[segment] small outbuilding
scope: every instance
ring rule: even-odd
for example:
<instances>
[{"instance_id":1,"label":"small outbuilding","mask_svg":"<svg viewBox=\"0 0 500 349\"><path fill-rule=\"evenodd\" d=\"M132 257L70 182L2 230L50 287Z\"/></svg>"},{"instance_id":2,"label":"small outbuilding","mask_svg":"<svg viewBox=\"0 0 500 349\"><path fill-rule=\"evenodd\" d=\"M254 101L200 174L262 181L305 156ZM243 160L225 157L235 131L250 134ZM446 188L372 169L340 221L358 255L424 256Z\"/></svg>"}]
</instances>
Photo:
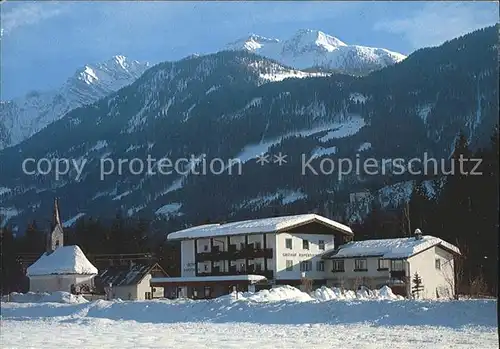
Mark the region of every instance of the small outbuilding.
<instances>
[{"instance_id":1,"label":"small outbuilding","mask_svg":"<svg viewBox=\"0 0 500 349\"><path fill-rule=\"evenodd\" d=\"M163 287L151 286L150 281L152 277L168 277L167 273L164 271L158 263L145 264L137 263L129 263L125 265L118 265L110 266L102 270L96 278L96 284L99 291L106 293L107 299L112 299L119 298L123 300L142 300L146 299L159 298L164 296L164 291Z\"/></svg>"}]
</instances>

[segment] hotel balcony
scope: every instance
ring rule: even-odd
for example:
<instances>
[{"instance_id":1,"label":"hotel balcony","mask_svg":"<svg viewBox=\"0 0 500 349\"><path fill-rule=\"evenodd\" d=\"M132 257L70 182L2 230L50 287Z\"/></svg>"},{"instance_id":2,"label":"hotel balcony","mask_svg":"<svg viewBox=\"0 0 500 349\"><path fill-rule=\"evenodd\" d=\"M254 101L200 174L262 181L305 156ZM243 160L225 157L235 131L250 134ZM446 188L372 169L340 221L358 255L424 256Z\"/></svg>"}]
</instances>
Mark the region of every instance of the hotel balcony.
<instances>
[{"instance_id":1,"label":"hotel balcony","mask_svg":"<svg viewBox=\"0 0 500 349\"><path fill-rule=\"evenodd\" d=\"M391 279L398 279L403 280L406 276L406 271L404 270L392 270L391 269L390 274Z\"/></svg>"},{"instance_id":2,"label":"hotel balcony","mask_svg":"<svg viewBox=\"0 0 500 349\"><path fill-rule=\"evenodd\" d=\"M201 252L196 255L196 261L199 262L209 261L232 260L245 259L266 258L268 259L273 258L273 248L256 248L252 245L249 245L243 248L244 249L237 250L235 245L229 245L229 251L221 251L214 245L212 250L208 252Z\"/></svg>"},{"instance_id":3,"label":"hotel balcony","mask_svg":"<svg viewBox=\"0 0 500 349\"><path fill-rule=\"evenodd\" d=\"M253 270L249 266L249 269L245 271L246 270L237 270L231 267L229 271L221 271L215 270L211 272L199 272L197 276L221 276L244 275L260 275L265 277L269 280L273 279L274 274L272 270Z\"/></svg>"}]
</instances>

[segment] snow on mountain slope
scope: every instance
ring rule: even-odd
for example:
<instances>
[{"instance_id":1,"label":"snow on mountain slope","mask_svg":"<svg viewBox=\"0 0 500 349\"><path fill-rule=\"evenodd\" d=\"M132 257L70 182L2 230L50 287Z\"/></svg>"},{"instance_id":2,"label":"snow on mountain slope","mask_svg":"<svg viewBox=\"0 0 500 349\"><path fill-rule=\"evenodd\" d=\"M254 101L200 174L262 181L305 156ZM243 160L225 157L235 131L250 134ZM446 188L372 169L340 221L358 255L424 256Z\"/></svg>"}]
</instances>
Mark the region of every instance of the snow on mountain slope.
<instances>
[{"instance_id":1,"label":"snow on mountain slope","mask_svg":"<svg viewBox=\"0 0 500 349\"><path fill-rule=\"evenodd\" d=\"M377 48L355 45L348 45L337 38L320 31L306 29L302 29L289 39L282 41L253 34L247 37L228 44L226 48L230 50L247 50L278 61L283 64L299 69L319 68L347 73L363 74L402 61L407 56L382 48Z\"/></svg>"},{"instance_id":2,"label":"snow on mountain slope","mask_svg":"<svg viewBox=\"0 0 500 349\"><path fill-rule=\"evenodd\" d=\"M80 69L71 77L59 89L50 91L33 91L24 96L8 101L2 101L0 105L0 149L15 145L30 137L51 123L59 119L69 111L83 105L92 103L105 96L120 89L136 80L145 70L149 68L151 64L130 60L123 56L114 56L108 61L91 65L87 65Z\"/></svg>"}]
</instances>

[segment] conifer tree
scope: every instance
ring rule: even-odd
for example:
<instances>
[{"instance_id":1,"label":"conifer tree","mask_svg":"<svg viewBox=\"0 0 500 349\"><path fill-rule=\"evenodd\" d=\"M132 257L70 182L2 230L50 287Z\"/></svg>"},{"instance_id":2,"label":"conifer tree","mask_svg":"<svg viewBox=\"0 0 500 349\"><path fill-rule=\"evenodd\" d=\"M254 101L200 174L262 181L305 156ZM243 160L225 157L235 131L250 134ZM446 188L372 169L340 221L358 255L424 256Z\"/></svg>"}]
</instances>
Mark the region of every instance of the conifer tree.
<instances>
[{"instance_id":1,"label":"conifer tree","mask_svg":"<svg viewBox=\"0 0 500 349\"><path fill-rule=\"evenodd\" d=\"M413 284L412 289L412 294L414 298L418 298L420 297L420 293L422 292L424 288L423 284L422 279L418 274L419 273L415 273L413 278L412 281Z\"/></svg>"}]
</instances>

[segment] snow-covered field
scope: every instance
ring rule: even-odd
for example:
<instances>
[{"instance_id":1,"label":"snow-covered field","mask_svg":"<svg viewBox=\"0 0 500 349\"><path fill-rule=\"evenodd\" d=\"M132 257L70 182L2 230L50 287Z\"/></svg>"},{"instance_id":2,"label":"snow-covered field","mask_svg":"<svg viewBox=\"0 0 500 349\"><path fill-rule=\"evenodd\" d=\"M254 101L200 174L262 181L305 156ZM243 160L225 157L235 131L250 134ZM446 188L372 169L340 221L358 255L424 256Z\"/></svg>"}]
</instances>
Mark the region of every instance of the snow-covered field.
<instances>
[{"instance_id":1,"label":"snow-covered field","mask_svg":"<svg viewBox=\"0 0 500 349\"><path fill-rule=\"evenodd\" d=\"M195 301L191 300L105 301L86 302L80 298L63 294L38 297L31 295L16 295L13 302L2 302L2 321L0 343L2 348L216 348L392 348L498 348L496 309L497 300L425 301L411 301L398 299L385 290L374 292L340 294L337 290L324 289L309 295L287 286L254 294L239 294L237 300L233 295L211 300Z\"/></svg>"}]
</instances>

